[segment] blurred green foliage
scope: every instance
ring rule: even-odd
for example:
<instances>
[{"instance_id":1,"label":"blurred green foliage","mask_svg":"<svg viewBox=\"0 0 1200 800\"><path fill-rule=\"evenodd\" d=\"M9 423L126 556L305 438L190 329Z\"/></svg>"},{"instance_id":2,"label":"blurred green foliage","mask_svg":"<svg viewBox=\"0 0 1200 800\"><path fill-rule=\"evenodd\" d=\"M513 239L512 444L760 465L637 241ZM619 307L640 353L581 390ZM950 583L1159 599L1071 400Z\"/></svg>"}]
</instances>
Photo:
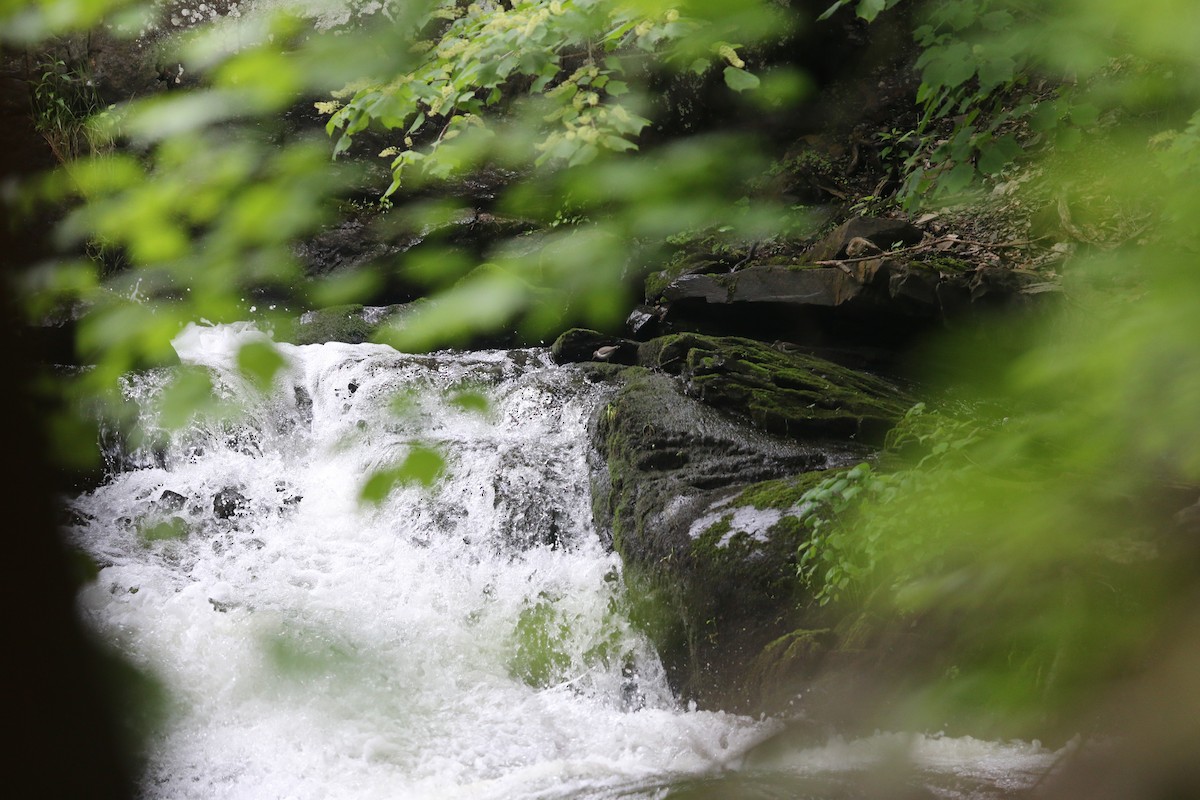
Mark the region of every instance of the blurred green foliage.
<instances>
[{"instance_id":1,"label":"blurred green foliage","mask_svg":"<svg viewBox=\"0 0 1200 800\"><path fill-rule=\"evenodd\" d=\"M361 498L365 501L378 505L389 495L393 488L399 485L415 484L428 488L435 486L447 467L445 460L441 452L433 447L422 445L417 445L412 447L402 462L396 466L375 471L368 479L361 491Z\"/></svg>"},{"instance_id":2,"label":"blurred green foliage","mask_svg":"<svg viewBox=\"0 0 1200 800\"><path fill-rule=\"evenodd\" d=\"M322 4L287 6L217 20L155 42L164 60L178 59L197 84L106 109L107 135L118 147L74 156L41 187L46 197L70 209L58 232L61 243L84 257L58 260L25 276L33 321L54 312L80 314L79 357L96 366L69 389L80 397L109 397L117 407L116 380L130 369L172 363L171 338L189 321L227 322L252 317L281 331L299 309L355 301L379 283L348 276L309 281L295 255L295 245L334 220L340 199L374 195L393 223L416 232L443 223L463 208L451 185L483 169L516 176L496 204L504 213L544 227L539 236L500 238L480 260L433 243L379 269L424 287L433 301L379 337L406 350L460 344L484 333L515 326L528 341L552 335L572 318L597 327L616 324L631 299L633 278L669 234L688 228L741 226L748 238L771 230L775 209L731 214L728 208L763 162L740 137L681 142L634 158L637 134L646 126L647 82L660 72L721 73L734 92L758 85L729 37L736 32L754 42L787 21L770 3L692 3L678 9L662 2L521 2L504 5L428 0L325 27ZM17 3L2 13L4 37L20 43L88 28L101 16L132 35L128 20L164 14L159 7ZM393 185L370 187L358 161L330 161L365 136L387 142ZM332 149L315 131L279 119L315 107L331 114ZM260 352L238 359L251 379L263 383L272 367ZM777 78L775 93L789 89Z\"/></svg>"},{"instance_id":3,"label":"blurred green foliage","mask_svg":"<svg viewBox=\"0 0 1200 800\"><path fill-rule=\"evenodd\" d=\"M662 74L720 75L732 98L795 98L798 75L756 73L754 46L790 27L803 13L778 2L528 0L514 3L410 2L322 33L293 14L262 15L195 30L179 39L179 58L203 77L196 88L139 100L109 112L116 151L79 154L43 188L71 210L58 230L65 246L99 242L120 253L124 268L112 271L85 257L57 260L25 276L33 319L64 305L81 308L79 348L94 366L72 388L78 401L117 396L118 378L131 369L172 361L171 339L189 321L225 322L256 316L268 326L327 291L303 276L293 245L332 220L337 200L363 193L364 174L344 162L359 141L384 142L390 183L373 189L389 217L417 231L461 210L462 201L437 190L489 169L509 175L495 207L534 224L538 232L501 238L477 259L449 249L417 249L392 267L426 288L432 300L382 337L402 349L467 342L477 333L513 326L533 340L573 323L609 326L628 308L631 281L674 234L723 227L749 242L788 225L787 209L741 201L766 166L753 140L733 132L679 135L643 149L639 136L652 121L652 81ZM802 555L802 576L823 601L864 603L941 621L960 660L934 688L953 706L1001 716L1007 731L1069 711L1112 678L1129 674L1194 584L1194 535L1172 529L1170 514L1200 496L1200 273L1195 269L1200 155L1200 6L1188 0L1067 0L1045 5L1005 0L939 0L921 4L919 122L912 131L888 131L908 207L957 198L996 179L1029 178L1026 189L1057 192L1073 220L1092 219L1120 229L1131 208L1139 221L1128 235L1101 239L1060 217L1081 254L1061 267L1071 301L1049 321L1018 320L1026 350L1011 359L978 338L955 340L931 357L983 377L995 419L915 412L894 440L897 462L840 477L814 495L813 540ZM27 44L138 11L101 0L9 1L0 7L0 37ZM446 466L434 450L420 447L400 466L375 477L363 497L377 502L398 482L432 483ZM332 142L282 127L283 111L316 103L327 113ZM172 396L172 420L183 423L207 390L186 372ZM249 378L266 386L279 364L257 344L238 359ZM859 0L827 8L871 20L900 3ZM343 284L329 296L352 303L355 285Z\"/></svg>"}]
</instances>

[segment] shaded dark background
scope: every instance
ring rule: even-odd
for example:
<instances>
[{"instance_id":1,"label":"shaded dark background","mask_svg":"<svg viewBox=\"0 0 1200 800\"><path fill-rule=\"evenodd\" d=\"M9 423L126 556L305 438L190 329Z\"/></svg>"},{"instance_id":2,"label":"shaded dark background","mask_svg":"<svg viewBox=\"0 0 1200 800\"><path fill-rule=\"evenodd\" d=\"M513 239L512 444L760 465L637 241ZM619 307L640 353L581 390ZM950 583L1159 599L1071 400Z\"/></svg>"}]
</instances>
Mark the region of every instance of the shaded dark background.
<instances>
[{"instance_id":1,"label":"shaded dark background","mask_svg":"<svg viewBox=\"0 0 1200 800\"><path fill-rule=\"evenodd\" d=\"M86 632L75 611L76 576L57 527L56 497L62 479L51 465L39 402L32 385L40 362L39 344L23 325L13 289L16 275L48 254L50 221L46 216L22 214L14 201L15 184L54 166L52 154L31 123L25 53L0 50L0 323L3 327L0 366L5 386L3 407L3 476L0 480L0 506L4 514L8 570L3 580L6 702L5 783L15 798L133 798L133 772L112 686L113 671L121 669L112 657L101 652Z\"/></svg>"}]
</instances>

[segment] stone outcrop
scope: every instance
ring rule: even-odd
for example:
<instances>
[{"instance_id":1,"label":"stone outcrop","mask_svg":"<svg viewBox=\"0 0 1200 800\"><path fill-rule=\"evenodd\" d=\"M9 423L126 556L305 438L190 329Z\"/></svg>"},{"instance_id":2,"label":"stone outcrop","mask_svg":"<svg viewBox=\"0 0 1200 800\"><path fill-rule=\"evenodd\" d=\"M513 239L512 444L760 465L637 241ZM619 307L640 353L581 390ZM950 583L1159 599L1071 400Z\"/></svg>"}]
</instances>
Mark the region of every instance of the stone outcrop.
<instances>
[{"instance_id":1,"label":"stone outcrop","mask_svg":"<svg viewBox=\"0 0 1200 800\"><path fill-rule=\"evenodd\" d=\"M727 543L698 524L710 508L731 496L745 482L828 467L830 459L817 449L752 435L698 402L682 396L671 377L634 367L623 372L617 394L595 420L593 438L606 463L595 472L594 509L598 523L610 522L614 547L621 556L633 606L633 620L653 638L675 691L708 707L743 707L746 699L730 694L738 675L764 645L793 626L789 613L795 604L795 542L788 535Z\"/></svg>"},{"instance_id":2,"label":"stone outcrop","mask_svg":"<svg viewBox=\"0 0 1200 800\"><path fill-rule=\"evenodd\" d=\"M598 378L616 384L612 400L597 413L592 433L600 460L594 471L594 512L600 527L609 526L614 547L622 557L638 623L653 637L677 692L708 707L747 710L760 709L779 694L760 685L784 685L774 679L759 681L759 672L774 670L791 677L812 665L787 646L777 655L767 647L808 624L807 601L796 578L797 549L807 532L793 512L801 494L833 470L871 457L874 449L863 442L875 438L908 407L904 394L884 381L802 353L781 351L749 340L684 335L664 337L636 346L638 366L622 367L598 362L587 368ZM564 335L553 350L559 360L595 361L585 352L605 339L598 333L576 330ZM815 660L822 650L814 647L804 651Z\"/></svg>"},{"instance_id":3,"label":"stone outcrop","mask_svg":"<svg viewBox=\"0 0 1200 800\"><path fill-rule=\"evenodd\" d=\"M631 365L637 363L639 347L639 342L606 335L586 329L575 328L567 331L554 342L551 348L551 357L559 364L589 361L603 361L609 363Z\"/></svg>"},{"instance_id":4,"label":"stone outcrop","mask_svg":"<svg viewBox=\"0 0 1200 800\"><path fill-rule=\"evenodd\" d=\"M680 389L688 396L745 421L764 432L809 441L826 439L877 443L913 401L888 381L816 356L784 343L768 344L751 339L684 334L665 336L641 343L575 328L562 335L552 346L552 357L559 363L598 361L638 365L681 378Z\"/></svg>"},{"instance_id":5,"label":"stone outcrop","mask_svg":"<svg viewBox=\"0 0 1200 800\"><path fill-rule=\"evenodd\" d=\"M940 270L918 262L906 263L884 256L831 266L775 265L754 266L732 273L682 275L664 287L656 302L663 308L662 320L673 330L747 336L820 346L825 345L896 346L934 330L975 322L993 310L1033 308L1059 292L1056 285L1035 274L1004 269Z\"/></svg>"},{"instance_id":6,"label":"stone outcrop","mask_svg":"<svg viewBox=\"0 0 1200 800\"><path fill-rule=\"evenodd\" d=\"M495 242L533 231L533 225L528 221L500 216L476 209L464 209L441 223L413 230L382 213L362 211L347 217L295 246L295 251L308 277L319 278L350 272L370 270L382 279L370 295L364 298L364 304L381 306L410 302L427 294L429 288L426 283L407 277L405 271L394 268L408 251L423 244L466 253L472 260L483 261L483 255ZM465 197L466 202L487 203L487 195ZM472 187L482 193L486 188Z\"/></svg>"},{"instance_id":7,"label":"stone outcrop","mask_svg":"<svg viewBox=\"0 0 1200 800\"><path fill-rule=\"evenodd\" d=\"M882 380L800 352L778 349L750 339L705 337L691 334L660 338L643 346L639 357L646 363L682 377L687 393L716 408L747 418L754 426L770 433L804 439L836 439L878 441L911 404L895 387Z\"/></svg>"},{"instance_id":8,"label":"stone outcrop","mask_svg":"<svg viewBox=\"0 0 1200 800\"><path fill-rule=\"evenodd\" d=\"M974 324L997 310L1028 310L1041 308L1060 292L1056 280L1036 273L968 263L934 247L922 231L904 220L857 217L847 221L792 260L743 266L696 258L646 278L647 311L629 320L635 332L653 320L652 335L686 331L786 341L807 346L884 347L894 351L936 330Z\"/></svg>"}]
</instances>

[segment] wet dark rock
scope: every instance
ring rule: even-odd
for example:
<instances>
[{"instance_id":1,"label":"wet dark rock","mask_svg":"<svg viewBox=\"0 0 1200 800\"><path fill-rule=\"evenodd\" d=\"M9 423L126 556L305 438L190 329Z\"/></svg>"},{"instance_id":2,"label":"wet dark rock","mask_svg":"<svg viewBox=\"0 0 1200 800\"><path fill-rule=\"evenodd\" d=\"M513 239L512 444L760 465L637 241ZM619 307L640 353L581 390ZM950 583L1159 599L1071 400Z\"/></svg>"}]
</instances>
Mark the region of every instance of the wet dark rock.
<instances>
[{"instance_id":1,"label":"wet dark rock","mask_svg":"<svg viewBox=\"0 0 1200 800\"><path fill-rule=\"evenodd\" d=\"M664 287L658 299L665 310L661 322L671 330L788 341L808 346L889 349L895 354L934 331L979 321L997 309L1034 311L1050 307L1047 301L1059 295L1058 282L1038 275L1001 268L941 269L919 262L901 262L882 256L830 266L772 265L753 266L733 273L683 275Z\"/></svg>"},{"instance_id":2,"label":"wet dark rock","mask_svg":"<svg viewBox=\"0 0 1200 800\"><path fill-rule=\"evenodd\" d=\"M773 345L742 338L681 334L656 338L637 346L638 366L588 365L595 378L617 386L613 398L593 420L593 439L603 463L594 470L593 495L595 519L611 523L612 544L624 561L624 575L635 601L635 619L655 641L676 691L708 707L754 711L770 707L823 660L830 637L823 633L801 642L783 641L797 630L816 629L796 575L797 549L808 533L794 512L804 493L833 470L873 457L874 446L914 402L903 390L876 376L831 362L784 341ZM559 349L583 353L601 340L596 332L572 331Z\"/></svg>"},{"instance_id":3,"label":"wet dark rock","mask_svg":"<svg viewBox=\"0 0 1200 800\"><path fill-rule=\"evenodd\" d=\"M416 303L388 306L366 306L355 304L328 307L307 312L302 315L288 338L295 344L311 344L333 342L360 344L371 340L374 334L386 325L398 319L415 308Z\"/></svg>"},{"instance_id":4,"label":"wet dark rock","mask_svg":"<svg viewBox=\"0 0 1200 800\"><path fill-rule=\"evenodd\" d=\"M311 395L304 387L298 386L293 386L293 397L300 421L305 425L311 425L313 418L313 401Z\"/></svg>"},{"instance_id":5,"label":"wet dark rock","mask_svg":"<svg viewBox=\"0 0 1200 800\"><path fill-rule=\"evenodd\" d=\"M373 265L384 265L387 260L405 251L418 241L414 236L405 233L389 235L360 217L354 216L339 221L336 225L325 230L296 246L297 254L304 264L306 273L311 276L324 276L341 271L350 271ZM402 295L401 301L411 300L420 293L419 287L407 287L391 286L390 291Z\"/></svg>"},{"instance_id":6,"label":"wet dark rock","mask_svg":"<svg viewBox=\"0 0 1200 800\"><path fill-rule=\"evenodd\" d=\"M727 413L747 418L754 426L769 433L801 439L832 438L878 443L914 401L888 381L788 347L775 347L750 339L683 334L658 338L640 346L639 363L682 377L687 394Z\"/></svg>"},{"instance_id":7,"label":"wet dark rock","mask_svg":"<svg viewBox=\"0 0 1200 800\"><path fill-rule=\"evenodd\" d=\"M163 509L169 511L178 511L183 509L187 501L185 496L172 490L167 489L163 491L157 503Z\"/></svg>"},{"instance_id":8,"label":"wet dark rock","mask_svg":"<svg viewBox=\"0 0 1200 800\"><path fill-rule=\"evenodd\" d=\"M626 326L636 339L642 341L662 335L667 332L662 320L663 308L642 305L635 308L626 319Z\"/></svg>"},{"instance_id":9,"label":"wet dark rock","mask_svg":"<svg viewBox=\"0 0 1200 800\"><path fill-rule=\"evenodd\" d=\"M245 513L249 506L249 500L235 487L225 487L216 493L213 500L213 513L219 519L230 519Z\"/></svg>"},{"instance_id":10,"label":"wet dark rock","mask_svg":"<svg viewBox=\"0 0 1200 800\"><path fill-rule=\"evenodd\" d=\"M43 324L26 326L19 331L21 346L38 355L39 359L45 363L58 365L77 366L82 363L76 348L77 324L72 318L61 320L47 320Z\"/></svg>"},{"instance_id":11,"label":"wet dark rock","mask_svg":"<svg viewBox=\"0 0 1200 800\"><path fill-rule=\"evenodd\" d=\"M639 344L635 341L607 335L589 329L575 328L567 331L558 337L551 347L551 357L557 363L561 364L594 361L630 365L636 363Z\"/></svg>"},{"instance_id":12,"label":"wet dark rock","mask_svg":"<svg viewBox=\"0 0 1200 800\"><path fill-rule=\"evenodd\" d=\"M497 472L492 487L499 538L495 543L499 551L514 554L541 546L556 550L569 548L575 544L568 535L572 529L566 504L558 498L532 496L528 490L527 480L531 475L562 469L553 461L534 461L526 451L511 449L501 455L502 469Z\"/></svg>"},{"instance_id":13,"label":"wet dark rock","mask_svg":"<svg viewBox=\"0 0 1200 800\"><path fill-rule=\"evenodd\" d=\"M295 487L285 481L277 481L275 485L275 490L277 494L281 495L283 506L287 507L296 505L303 500L303 496L298 493Z\"/></svg>"},{"instance_id":14,"label":"wet dark rock","mask_svg":"<svg viewBox=\"0 0 1200 800\"><path fill-rule=\"evenodd\" d=\"M786 476L807 475L864 457L869 450L849 443L817 447L759 432L724 415L683 392L687 384L664 372L632 367L602 375L619 387L610 403L599 410L592 426L593 441L604 463L594 471L593 497L596 520L610 523L613 545L624 561L624 576L634 602L634 619L655 641L676 692L709 708L750 708L759 695L746 692L742 673L768 644L798 625L795 568L796 550L804 531L781 517L747 516L763 523L749 531L731 525L723 509L749 485Z\"/></svg>"},{"instance_id":15,"label":"wet dark rock","mask_svg":"<svg viewBox=\"0 0 1200 800\"><path fill-rule=\"evenodd\" d=\"M41 45L36 57L38 63L32 65L35 70L45 63L60 60L71 70L86 75L100 103L106 105L123 102L135 97L142 97L182 85L183 74L178 63L166 63L165 42L118 35L102 26L84 32L61 36Z\"/></svg>"},{"instance_id":16,"label":"wet dark rock","mask_svg":"<svg viewBox=\"0 0 1200 800\"><path fill-rule=\"evenodd\" d=\"M777 303L816 306L838 306L854 298L862 291L863 285L856 277L836 268L809 268L782 266L761 266L748 268L736 273L692 274L681 276L663 291L662 300L669 304L682 300L700 300L713 304L736 303Z\"/></svg>"},{"instance_id":17,"label":"wet dark rock","mask_svg":"<svg viewBox=\"0 0 1200 800\"><path fill-rule=\"evenodd\" d=\"M403 254L420 245L451 248L478 260L497 242L530 232L535 226L528 221L497 215L475 208L464 208L451 218L437 225L428 226L415 230L382 213L361 212L342 219L337 224L296 245L296 251L309 277L325 277L333 274L368 270L385 279L371 295L363 298L364 303L371 305L391 305L410 302L425 295L428 287L424 283L405 280L405 271L394 268ZM467 197L467 201L474 203L481 198ZM486 191L482 186L475 186L476 191Z\"/></svg>"}]
</instances>

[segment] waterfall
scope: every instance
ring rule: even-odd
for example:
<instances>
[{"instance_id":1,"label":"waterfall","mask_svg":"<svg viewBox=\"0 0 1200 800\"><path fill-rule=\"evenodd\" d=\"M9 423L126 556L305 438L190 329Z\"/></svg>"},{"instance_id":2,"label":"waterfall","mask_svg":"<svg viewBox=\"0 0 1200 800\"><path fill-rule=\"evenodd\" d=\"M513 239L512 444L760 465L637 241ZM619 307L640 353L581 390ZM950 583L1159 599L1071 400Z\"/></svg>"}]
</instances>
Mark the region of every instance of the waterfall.
<instances>
[{"instance_id":1,"label":"waterfall","mask_svg":"<svg viewBox=\"0 0 1200 800\"><path fill-rule=\"evenodd\" d=\"M156 419L166 375L130 376L125 393L140 407L147 444L113 462L132 466L71 504L78 522L70 534L103 568L80 598L86 615L128 658L163 682L171 699L170 720L153 745L145 793L154 798L396 798L601 796L675 776L719 771L773 729L770 723L677 707L651 645L631 627L624 613L619 561L598 537L590 515L586 422L603 393L573 369L555 366L543 349L411 356L377 345L278 346L288 362L271 393L258 393L234 368L238 346L264 335L245 325L188 329L175 342L182 362L208 368L229 412L209 414L167 437ZM369 475L399 463L413 447L432 448L445 460L445 475L432 487L400 485L377 506L359 499Z\"/></svg>"},{"instance_id":2,"label":"waterfall","mask_svg":"<svg viewBox=\"0 0 1200 800\"><path fill-rule=\"evenodd\" d=\"M245 325L189 327L174 342L183 364L207 370L220 402L176 432L163 429L165 371L128 376L124 392L140 413L141 444L109 453L113 474L102 486L72 500L71 537L102 569L79 599L92 628L166 688L167 718L151 741L142 794L151 800L380 799L664 798L674 790L728 777L735 797L745 754L780 728L780 722L688 708L674 700L653 647L627 620L619 561L593 525L590 509L587 422L606 392L575 368L554 365L544 349L413 355L371 344L278 345L286 363L270 392L256 390L235 367L238 348L266 336ZM916 737L930 769L962 781L963 761L987 765L982 784L1020 786L1048 756L1035 747ZM801 780L834 775L833 795L844 796L843 772L859 768L872 743L835 743L766 767ZM445 468L434 486L399 484L376 504L361 498L368 477L403 462L413 451L439 453ZM937 796L1001 796L946 791Z\"/></svg>"}]
</instances>

